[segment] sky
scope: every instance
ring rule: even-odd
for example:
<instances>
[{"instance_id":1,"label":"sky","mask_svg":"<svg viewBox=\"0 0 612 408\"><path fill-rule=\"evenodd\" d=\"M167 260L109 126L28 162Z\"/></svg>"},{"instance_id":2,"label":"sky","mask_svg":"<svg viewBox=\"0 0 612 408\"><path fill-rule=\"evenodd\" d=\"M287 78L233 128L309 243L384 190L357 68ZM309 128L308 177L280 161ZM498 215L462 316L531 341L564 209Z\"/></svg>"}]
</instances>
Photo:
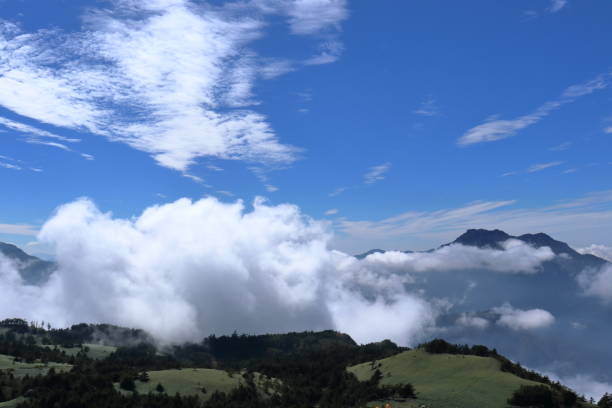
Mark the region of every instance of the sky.
<instances>
[{"instance_id":1,"label":"sky","mask_svg":"<svg viewBox=\"0 0 612 408\"><path fill-rule=\"evenodd\" d=\"M373 248L398 249L427 249L451 240L468 228L500 228L512 234L546 232L577 247L612 247L612 185L612 58L610 47L612 2L608 0L423 1L273 0L210 1L182 0L0 0L0 241L13 242L43 256L46 250L35 242L41 228L60 206L86 196L101 210L123 219L138 216L157 205L212 196L231 204L241 199L249 209L262 196L271 205L292 204L306 217L325 222L332 248L355 254Z\"/></svg>"}]
</instances>

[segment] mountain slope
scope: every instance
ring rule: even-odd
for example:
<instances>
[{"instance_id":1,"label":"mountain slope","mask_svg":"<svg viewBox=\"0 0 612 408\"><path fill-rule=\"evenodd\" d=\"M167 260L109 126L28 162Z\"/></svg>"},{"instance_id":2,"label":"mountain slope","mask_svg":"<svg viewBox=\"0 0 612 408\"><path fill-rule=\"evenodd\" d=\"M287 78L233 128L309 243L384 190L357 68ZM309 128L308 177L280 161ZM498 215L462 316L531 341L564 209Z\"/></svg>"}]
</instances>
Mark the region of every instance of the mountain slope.
<instances>
[{"instance_id":1,"label":"mountain slope","mask_svg":"<svg viewBox=\"0 0 612 408\"><path fill-rule=\"evenodd\" d=\"M431 354L416 348L379 361L361 364L349 368L348 370L356 375L359 380L364 381L370 378L376 369L382 371L381 385L390 385L411 383L417 392L417 399L393 404L397 408L423 406L441 408L471 408L476 407L499 408L508 407L506 402L521 385L538 385L538 383L520 378L512 374L500 371L500 362L490 357L481 357L469 355Z\"/></svg>"},{"instance_id":2,"label":"mountain slope","mask_svg":"<svg viewBox=\"0 0 612 408\"><path fill-rule=\"evenodd\" d=\"M0 253L9 259L16 263L20 274L25 283L31 285L40 285L45 283L56 268L55 263L42 260L34 256L28 254L16 246L11 244L0 242Z\"/></svg>"}]
</instances>

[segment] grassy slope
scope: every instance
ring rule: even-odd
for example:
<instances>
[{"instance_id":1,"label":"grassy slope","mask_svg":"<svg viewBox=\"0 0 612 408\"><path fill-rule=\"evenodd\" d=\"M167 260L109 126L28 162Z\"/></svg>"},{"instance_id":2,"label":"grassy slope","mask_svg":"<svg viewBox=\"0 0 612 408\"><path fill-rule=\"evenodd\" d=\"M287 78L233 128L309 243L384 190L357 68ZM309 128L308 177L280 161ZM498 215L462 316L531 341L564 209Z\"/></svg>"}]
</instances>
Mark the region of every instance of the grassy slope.
<instances>
[{"instance_id":1,"label":"grassy slope","mask_svg":"<svg viewBox=\"0 0 612 408\"><path fill-rule=\"evenodd\" d=\"M117 350L117 347L111 346L107 346L95 344L83 344L83 347L88 347L89 351L87 352L87 356L93 359L99 360L103 359L107 357L112 353ZM81 351L81 347L74 347L70 348L62 347L57 347L64 352L70 356L75 356ZM55 346L51 345L47 345L43 347L54 348Z\"/></svg>"},{"instance_id":2,"label":"grassy slope","mask_svg":"<svg viewBox=\"0 0 612 408\"><path fill-rule=\"evenodd\" d=\"M499 362L492 358L443 354L429 354L421 350L411 350L376 362L381 364L379 368L383 375L382 384L412 383L417 393L418 399L392 404L396 408L422 406L440 408L471 408L475 407L502 408L507 406L506 402L513 392L523 385L532 385L536 383L500 371ZM373 370L370 363L366 363L348 368L361 380L365 380L371 377Z\"/></svg>"},{"instance_id":3,"label":"grassy slope","mask_svg":"<svg viewBox=\"0 0 612 408\"><path fill-rule=\"evenodd\" d=\"M230 377L226 371L211 369L200 369L187 368L179 370L148 371L150 380L145 383L140 381L136 381L137 392L144 394L151 392L155 393L156 386L160 383L164 388L166 394L171 395L178 393L182 395L198 395L203 398L208 398L214 391L228 392L245 382L240 373L235 373ZM255 382L259 389L264 393L266 378L255 374ZM202 393L203 386L208 390L206 394ZM271 386L269 392L273 393L273 386Z\"/></svg>"},{"instance_id":4,"label":"grassy slope","mask_svg":"<svg viewBox=\"0 0 612 408\"><path fill-rule=\"evenodd\" d=\"M46 365L41 363L34 363L14 362L14 357L5 355L0 355L0 370L12 370L15 376L22 377L27 374L31 376L41 375L45 375L50 368L54 368L56 372L61 372L68 371L73 367L69 364L53 363L51 362Z\"/></svg>"},{"instance_id":5,"label":"grassy slope","mask_svg":"<svg viewBox=\"0 0 612 408\"><path fill-rule=\"evenodd\" d=\"M25 399L21 397L18 398L10 401L2 402L0 402L0 408L13 408L17 406L20 403L25 401Z\"/></svg>"}]
</instances>

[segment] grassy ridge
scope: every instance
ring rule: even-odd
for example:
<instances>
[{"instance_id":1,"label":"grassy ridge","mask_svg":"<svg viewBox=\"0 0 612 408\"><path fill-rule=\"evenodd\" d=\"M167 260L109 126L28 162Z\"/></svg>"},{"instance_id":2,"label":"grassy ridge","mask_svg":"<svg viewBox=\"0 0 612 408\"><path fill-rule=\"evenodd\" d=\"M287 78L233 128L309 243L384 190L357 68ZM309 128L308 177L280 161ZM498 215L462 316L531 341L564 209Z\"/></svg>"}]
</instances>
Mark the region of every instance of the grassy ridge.
<instances>
[{"instance_id":1,"label":"grassy ridge","mask_svg":"<svg viewBox=\"0 0 612 408\"><path fill-rule=\"evenodd\" d=\"M204 399L208 398L216 391L228 393L242 384L246 382L240 373L235 373L231 375L225 371L212 369L194 368L179 369L181 370L174 369L170 370L148 371L149 378L149 382L135 381L136 387L136 391L141 394L156 393L156 388L159 383L164 387L164 392L169 395L174 395L177 393L184 396L191 395L197 395ZM254 375L254 382L262 395L272 394L278 382L256 373ZM204 387L207 393L202 392Z\"/></svg>"},{"instance_id":2,"label":"grassy ridge","mask_svg":"<svg viewBox=\"0 0 612 408\"><path fill-rule=\"evenodd\" d=\"M391 384L411 383L416 388L418 399L393 404L394 407L403 408L422 406L440 408L471 408L476 407L499 408L507 407L507 399L522 385L534 385L538 383L522 379L511 374L500 371L500 363L493 358L464 355L432 354L418 349L405 352L376 362L357 365L349 368L361 381L371 377L377 367L383 374L382 385Z\"/></svg>"},{"instance_id":3,"label":"grassy ridge","mask_svg":"<svg viewBox=\"0 0 612 408\"><path fill-rule=\"evenodd\" d=\"M83 348L87 347L88 349L86 355L90 358L97 360L101 360L109 356L109 355L117 350L117 347L94 344L84 343ZM65 347L50 345L44 345L44 347L51 348L57 347L61 350L65 352L69 356L75 356L81 351L82 351L81 347Z\"/></svg>"},{"instance_id":4,"label":"grassy ridge","mask_svg":"<svg viewBox=\"0 0 612 408\"><path fill-rule=\"evenodd\" d=\"M20 403L25 401L25 398L21 397L18 398L10 401L0 402L0 408L12 408L16 407Z\"/></svg>"},{"instance_id":5,"label":"grassy ridge","mask_svg":"<svg viewBox=\"0 0 612 408\"><path fill-rule=\"evenodd\" d=\"M39 363L33 363L15 362L14 357L0 354L0 370L6 370L12 372L17 377L22 377L26 375L32 376L41 375L46 375L50 368L54 368L56 372L63 372L68 371L73 367L69 364L55 363L51 362L47 364Z\"/></svg>"}]
</instances>

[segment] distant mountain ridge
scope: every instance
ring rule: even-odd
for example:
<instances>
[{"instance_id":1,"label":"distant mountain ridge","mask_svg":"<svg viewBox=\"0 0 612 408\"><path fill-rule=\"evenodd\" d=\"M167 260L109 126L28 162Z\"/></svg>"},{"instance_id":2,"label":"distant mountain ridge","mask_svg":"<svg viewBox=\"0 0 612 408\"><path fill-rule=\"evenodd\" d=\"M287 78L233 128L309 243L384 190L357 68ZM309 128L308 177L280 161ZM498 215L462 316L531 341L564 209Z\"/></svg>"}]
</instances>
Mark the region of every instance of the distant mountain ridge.
<instances>
[{"instance_id":1,"label":"distant mountain ridge","mask_svg":"<svg viewBox=\"0 0 612 408\"><path fill-rule=\"evenodd\" d=\"M45 283L56 268L56 264L54 262L46 261L28 254L18 247L12 244L0 242L0 253L16 263L20 274L25 283L31 285L40 285Z\"/></svg>"},{"instance_id":2,"label":"distant mountain ridge","mask_svg":"<svg viewBox=\"0 0 612 408\"><path fill-rule=\"evenodd\" d=\"M491 230L483 229L469 229L452 242L439 246L442 248L450 245L457 244L482 248L503 249L502 243L510 239L518 240L526 243L536 248L545 247L549 247L555 255L565 254L574 260L595 266L599 266L607 263L606 260L590 254L581 254L572 248L565 242L559 241L544 233L526 234L518 236L514 236L498 229ZM375 249L354 256L360 260L374 253L384 253L387 251L380 249ZM411 253L415 251L406 250L401 252L407 253ZM421 252L430 252L435 249L430 250Z\"/></svg>"}]
</instances>

